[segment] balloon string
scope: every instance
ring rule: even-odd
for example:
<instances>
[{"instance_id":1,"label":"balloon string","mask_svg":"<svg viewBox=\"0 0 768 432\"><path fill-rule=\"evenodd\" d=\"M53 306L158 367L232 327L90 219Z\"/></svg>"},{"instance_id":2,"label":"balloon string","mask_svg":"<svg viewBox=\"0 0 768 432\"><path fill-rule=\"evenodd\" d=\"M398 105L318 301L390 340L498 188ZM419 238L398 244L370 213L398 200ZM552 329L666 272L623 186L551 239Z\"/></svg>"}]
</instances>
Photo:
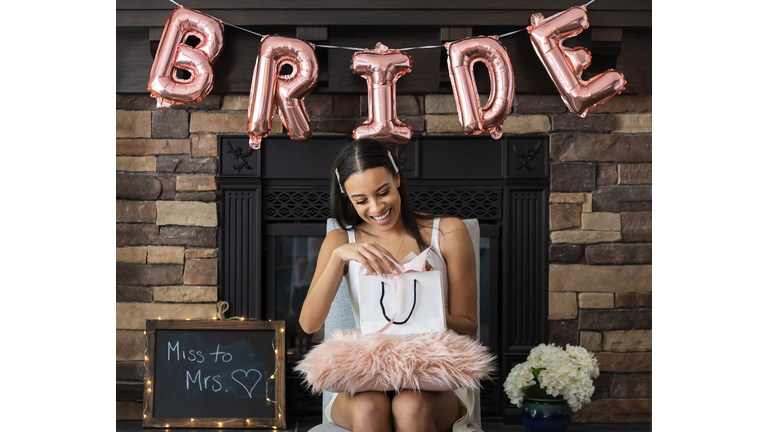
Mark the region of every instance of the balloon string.
<instances>
[{"instance_id":1,"label":"balloon string","mask_svg":"<svg viewBox=\"0 0 768 432\"><path fill-rule=\"evenodd\" d=\"M364 51L366 48L351 47L327 45L314 45L317 47L337 49L343 49L357 51ZM421 46L404 48L398 49L401 51L405 51L419 49L441 48L445 45L430 45L428 46ZM263 36L262 34L222 21L223 24L227 25L258 36ZM499 39L525 30L525 27L517 30L503 34L498 36ZM596 0L591 0L584 5L585 8ZM173 0L168 0L178 6L183 6ZM218 20L219 18L213 17L214 18Z\"/></svg>"},{"instance_id":2,"label":"balloon string","mask_svg":"<svg viewBox=\"0 0 768 432\"><path fill-rule=\"evenodd\" d=\"M402 48L398 50L402 51L406 51L416 49L421 49L436 48L440 48L443 46L441 45L435 45L433 46L424 46L416 47Z\"/></svg>"},{"instance_id":3,"label":"balloon string","mask_svg":"<svg viewBox=\"0 0 768 432\"><path fill-rule=\"evenodd\" d=\"M316 47L331 48L345 49L350 50L361 51L365 50L364 48L346 47L342 46L322 45L315 45Z\"/></svg>"},{"instance_id":4,"label":"balloon string","mask_svg":"<svg viewBox=\"0 0 768 432\"><path fill-rule=\"evenodd\" d=\"M232 24L220 20L223 24L230 26L231 26L238 29L258 36L263 36L262 34L242 28ZM168 0L178 6L182 6L182 5L173 0ZM214 17L212 17L218 20L219 20L218 18Z\"/></svg>"},{"instance_id":5,"label":"balloon string","mask_svg":"<svg viewBox=\"0 0 768 432\"><path fill-rule=\"evenodd\" d=\"M263 36L262 34L249 30L245 29L229 23L222 21L223 24L228 25L243 31L259 36Z\"/></svg>"},{"instance_id":6,"label":"balloon string","mask_svg":"<svg viewBox=\"0 0 768 432\"><path fill-rule=\"evenodd\" d=\"M498 38L502 38L508 36L522 31L526 29L524 28L523 28L510 32L506 33L502 35L498 36ZM591 0L593 1L595 0Z\"/></svg>"}]
</instances>

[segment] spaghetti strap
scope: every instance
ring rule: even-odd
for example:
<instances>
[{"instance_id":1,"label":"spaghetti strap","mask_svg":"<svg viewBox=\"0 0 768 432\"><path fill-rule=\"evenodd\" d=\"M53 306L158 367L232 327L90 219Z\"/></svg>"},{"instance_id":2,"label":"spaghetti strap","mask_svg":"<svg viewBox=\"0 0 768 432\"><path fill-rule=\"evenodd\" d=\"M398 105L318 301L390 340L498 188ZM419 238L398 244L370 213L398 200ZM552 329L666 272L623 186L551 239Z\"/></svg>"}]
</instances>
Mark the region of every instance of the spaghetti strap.
<instances>
[{"instance_id":1,"label":"spaghetti strap","mask_svg":"<svg viewBox=\"0 0 768 432\"><path fill-rule=\"evenodd\" d=\"M434 251L439 253L440 250L439 245L438 237L439 233L439 223L441 218L440 217L436 217L433 222L433 227L430 246Z\"/></svg>"},{"instance_id":2,"label":"spaghetti strap","mask_svg":"<svg viewBox=\"0 0 768 432\"><path fill-rule=\"evenodd\" d=\"M351 228L347 230L347 231L349 242L350 243L356 243L356 236L355 238L354 228Z\"/></svg>"}]
</instances>

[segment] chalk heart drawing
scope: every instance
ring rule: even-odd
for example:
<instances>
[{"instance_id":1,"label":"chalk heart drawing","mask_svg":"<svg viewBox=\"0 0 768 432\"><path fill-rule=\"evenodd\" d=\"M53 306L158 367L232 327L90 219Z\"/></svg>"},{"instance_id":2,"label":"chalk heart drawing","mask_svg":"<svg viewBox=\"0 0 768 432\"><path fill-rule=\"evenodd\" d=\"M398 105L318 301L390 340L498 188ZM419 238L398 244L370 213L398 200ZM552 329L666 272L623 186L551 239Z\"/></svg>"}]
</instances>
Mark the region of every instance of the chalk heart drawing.
<instances>
[{"instance_id":1,"label":"chalk heart drawing","mask_svg":"<svg viewBox=\"0 0 768 432\"><path fill-rule=\"evenodd\" d=\"M258 370L254 369L249 369L247 372L243 369L238 369L233 371L231 375L232 379L243 387L247 392L250 398L252 398L252 392L255 387L262 378L262 374ZM260 376L255 382L249 389L246 385L235 377L235 373L240 372L244 373L246 379L251 371L255 372Z\"/></svg>"}]
</instances>

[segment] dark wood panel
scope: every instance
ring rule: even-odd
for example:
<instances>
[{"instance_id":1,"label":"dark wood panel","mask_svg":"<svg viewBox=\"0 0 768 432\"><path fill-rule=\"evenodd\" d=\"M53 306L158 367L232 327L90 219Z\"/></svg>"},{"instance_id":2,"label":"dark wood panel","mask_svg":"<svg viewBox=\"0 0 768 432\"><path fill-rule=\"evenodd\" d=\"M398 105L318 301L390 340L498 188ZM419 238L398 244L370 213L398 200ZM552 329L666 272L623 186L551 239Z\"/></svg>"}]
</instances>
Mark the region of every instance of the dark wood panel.
<instances>
[{"instance_id":1,"label":"dark wood panel","mask_svg":"<svg viewBox=\"0 0 768 432\"><path fill-rule=\"evenodd\" d=\"M431 139L422 141L420 159L422 161L421 178L426 179L500 179L504 176L503 140L495 140L489 137L485 139L476 137L452 137L438 138Z\"/></svg>"},{"instance_id":2,"label":"dark wood panel","mask_svg":"<svg viewBox=\"0 0 768 432\"><path fill-rule=\"evenodd\" d=\"M117 27L116 32L116 84L117 92L129 92L148 93L149 75L153 60L149 47L149 31L147 27Z\"/></svg>"},{"instance_id":3,"label":"dark wood panel","mask_svg":"<svg viewBox=\"0 0 768 432\"><path fill-rule=\"evenodd\" d=\"M624 30L621 52L617 60L616 69L624 74L627 84L626 89L623 94L652 94L652 29L647 29L632 29Z\"/></svg>"},{"instance_id":4,"label":"dark wood panel","mask_svg":"<svg viewBox=\"0 0 768 432\"><path fill-rule=\"evenodd\" d=\"M328 136L330 137L314 137L305 143L298 142L285 137L264 138L261 147L263 165L263 178L310 179L329 179L330 169L340 148L348 142L345 137Z\"/></svg>"},{"instance_id":5,"label":"dark wood panel","mask_svg":"<svg viewBox=\"0 0 768 432\"><path fill-rule=\"evenodd\" d=\"M227 23L240 26L247 25L388 25L422 25L455 26L496 25L529 26L531 14L545 12L541 8L520 10L353 10L292 10L283 9L269 10L235 10L213 9L203 11ZM590 10L589 21L591 26L622 27L650 27L652 23L652 12L648 10L632 11L612 11ZM171 9L164 10L118 10L116 14L116 26L164 26L170 15ZM543 15L548 16L561 11L559 8Z\"/></svg>"},{"instance_id":6,"label":"dark wood panel","mask_svg":"<svg viewBox=\"0 0 768 432\"><path fill-rule=\"evenodd\" d=\"M325 0L321 2L314 0L292 0L290 4L292 9L467 9L467 2L463 0L423 0L416 2L409 0ZM564 10L578 4L570 0L548 0L544 4L539 0L519 0L512 2L508 0L485 0L487 1L471 3L474 10L484 10L499 9L503 10L530 9ZM181 3L186 7L200 10L207 9L258 9L262 10L275 9L285 9L285 3L272 0L229 0L225 2L218 0L189 0ZM597 2L589 6L589 10L651 10L652 0L612 0ZM172 9L176 7L172 3L155 0L116 0L117 10L134 9Z\"/></svg>"}]
</instances>

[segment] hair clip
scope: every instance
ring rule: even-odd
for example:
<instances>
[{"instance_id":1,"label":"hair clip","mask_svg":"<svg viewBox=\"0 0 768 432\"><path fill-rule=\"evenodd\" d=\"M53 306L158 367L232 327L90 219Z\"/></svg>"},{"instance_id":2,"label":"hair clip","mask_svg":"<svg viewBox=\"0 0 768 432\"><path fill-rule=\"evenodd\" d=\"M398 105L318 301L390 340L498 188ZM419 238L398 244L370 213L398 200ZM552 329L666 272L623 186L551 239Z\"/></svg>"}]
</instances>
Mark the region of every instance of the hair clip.
<instances>
[{"instance_id":1,"label":"hair clip","mask_svg":"<svg viewBox=\"0 0 768 432\"><path fill-rule=\"evenodd\" d=\"M389 150L386 151L388 151L388 155L391 161L396 173L399 173L399 170Z\"/></svg>"},{"instance_id":2,"label":"hair clip","mask_svg":"<svg viewBox=\"0 0 768 432\"><path fill-rule=\"evenodd\" d=\"M337 168L335 171L335 172L340 189L342 194L345 194L345 192L341 184L340 180L340 176Z\"/></svg>"}]
</instances>

